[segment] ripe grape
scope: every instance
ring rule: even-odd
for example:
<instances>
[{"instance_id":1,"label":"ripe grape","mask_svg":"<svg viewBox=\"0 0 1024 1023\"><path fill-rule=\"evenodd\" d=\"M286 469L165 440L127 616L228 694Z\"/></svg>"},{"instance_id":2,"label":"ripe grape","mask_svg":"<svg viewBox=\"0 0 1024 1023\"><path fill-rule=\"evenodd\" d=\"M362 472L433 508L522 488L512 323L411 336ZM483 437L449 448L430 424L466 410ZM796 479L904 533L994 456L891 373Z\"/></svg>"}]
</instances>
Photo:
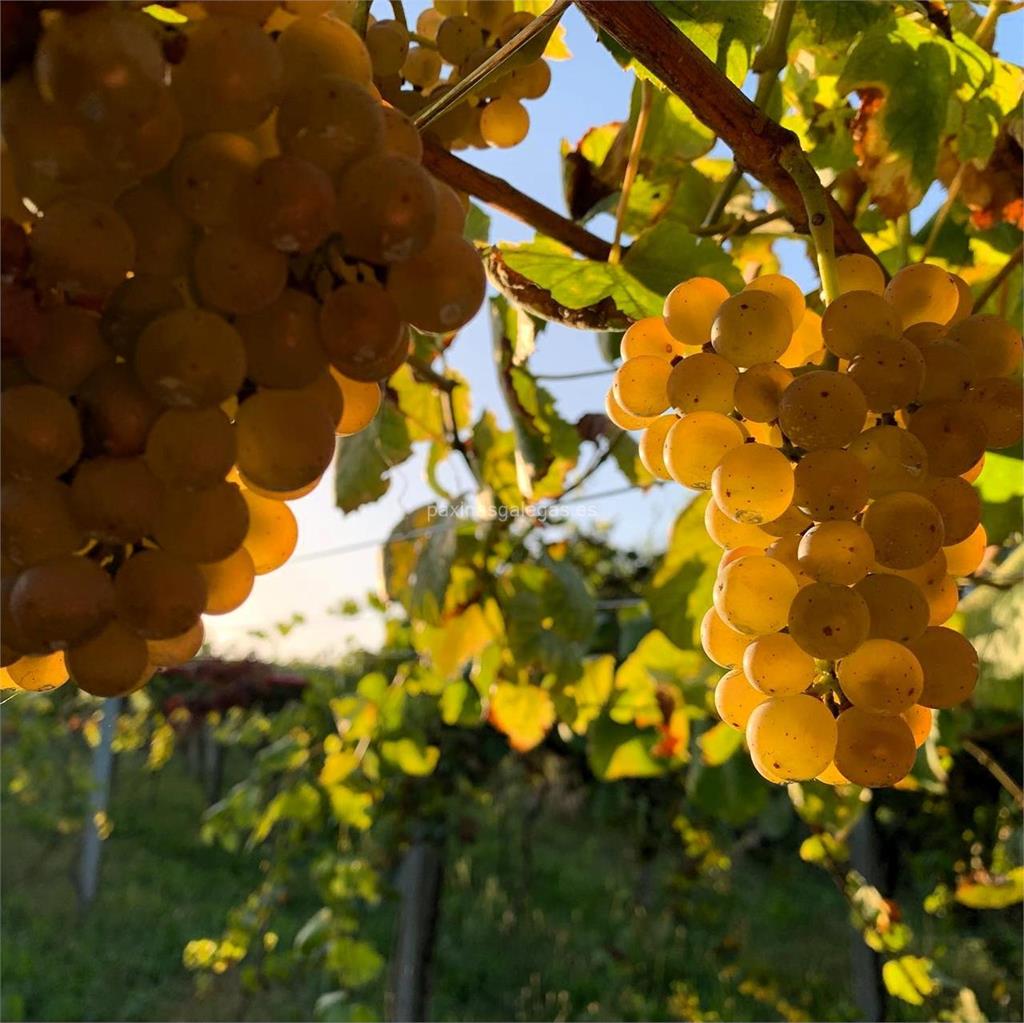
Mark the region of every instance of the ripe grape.
<instances>
[{"instance_id":1,"label":"ripe grape","mask_svg":"<svg viewBox=\"0 0 1024 1023\"><path fill-rule=\"evenodd\" d=\"M70 489L71 503L76 519L91 537L103 541L122 544L138 542L152 532L157 513L164 495L160 484L141 457L117 458L102 456L79 462Z\"/></svg>"},{"instance_id":2,"label":"ripe grape","mask_svg":"<svg viewBox=\"0 0 1024 1023\"><path fill-rule=\"evenodd\" d=\"M849 780L837 769L834 762L817 775L815 780L831 786L850 785Z\"/></svg>"},{"instance_id":3,"label":"ripe grape","mask_svg":"<svg viewBox=\"0 0 1024 1023\"><path fill-rule=\"evenodd\" d=\"M911 342L898 338L876 339L866 341L860 352L852 361L847 371L849 378L855 382L866 398L868 407L871 411L886 412L908 406L918 398L924 377L925 365L921 353Z\"/></svg>"},{"instance_id":4,"label":"ripe grape","mask_svg":"<svg viewBox=\"0 0 1024 1023\"><path fill-rule=\"evenodd\" d=\"M752 686L769 696L785 696L803 692L814 682L817 672L814 659L799 647L790 635L779 632L758 637L747 646L743 654L743 671Z\"/></svg>"},{"instance_id":5,"label":"ripe grape","mask_svg":"<svg viewBox=\"0 0 1024 1023\"><path fill-rule=\"evenodd\" d=\"M157 401L144 390L129 366L124 363L108 363L95 372L84 384L78 395L78 406L88 450L115 456L126 456L143 453L150 428L163 410Z\"/></svg>"},{"instance_id":6,"label":"ripe grape","mask_svg":"<svg viewBox=\"0 0 1024 1023\"><path fill-rule=\"evenodd\" d=\"M850 586L862 580L874 564L875 554L871 538L861 526L854 522L831 520L814 526L803 534L799 544L798 561L802 570L817 581Z\"/></svg>"},{"instance_id":7,"label":"ripe grape","mask_svg":"<svg viewBox=\"0 0 1024 1023\"><path fill-rule=\"evenodd\" d=\"M870 627L870 615L866 603L857 592L845 586L816 582L800 589L793 600L788 617L788 626L790 634L800 647L813 657L824 659L835 659L851 653L867 638Z\"/></svg>"},{"instance_id":8,"label":"ripe grape","mask_svg":"<svg viewBox=\"0 0 1024 1023\"><path fill-rule=\"evenodd\" d=\"M911 730L916 748L920 748L929 738L932 730L934 718L932 709L916 704L902 712L901 716L906 722Z\"/></svg>"},{"instance_id":9,"label":"ripe grape","mask_svg":"<svg viewBox=\"0 0 1024 1023\"><path fill-rule=\"evenodd\" d=\"M856 291L865 291L881 296L884 292L886 283L883 269L876 259L862 254L845 254L836 259L836 271L839 283L840 294Z\"/></svg>"},{"instance_id":10,"label":"ripe grape","mask_svg":"<svg viewBox=\"0 0 1024 1023\"><path fill-rule=\"evenodd\" d=\"M956 706L970 697L977 683L979 672L978 655L971 643L963 636L949 628L930 626L921 636L908 644L908 648L919 661L923 674L923 691L917 702L926 708L948 708Z\"/></svg>"},{"instance_id":11,"label":"ripe grape","mask_svg":"<svg viewBox=\"0 0 1024 1023\"><path fill-rule=\"evenodd\" d=\"M665 437L664 456L665 465L672 478L681 484L696 489L710 489L714 470L728 452L744 443L743 430L735 420L716 412L694 412L682 417L672 426Z\"/></svg>"},{"instance_id":12,"label":"ripe grape","mask_svg":"<svg viewBox=\"0 0 1024 1023\"><path fill-rule=\"evenodd\" d=\"M923 383L918 398L921 404L950 399L964 399L975 379L974 361L964 347L948 340L938 340L921 348L921 355L924 365Z\"/></svg>"},{"instance_id":13,"label":"ripe grape","mask_svg":"<svg viewBox=\"0 0 1024 1023\"><path fill-rule=\"evenodd\" d=\"M793 368L812 362L819 361L819 356L824 350L824 346L821 327L821 316L812 310L807 309L799 326L794 332L786 351L777 360L784 368Z\"/></svg>"},{"instance_id":14,"label":"ripe grape","mask_svg":"<svg viewBox=\"0 0 1024 1023\"><path fill-rule=\"evenodd\" d=\"M909 725L901 716L884 716L872 714L857 707L850 707L836 718L837 734L835 753L835 765L839 772L852 783L869 787L893 786L911 771L916 755L914 737Z\"/></svg>"},{"instance_id":15,"label":"ripe grape","mask_svg":"<svg viewBox=\"0 0 1024 1023\"><path fill-rule=\"evenodd\" d=\"M739 374L733 365L721 357L711 353L698 352L680 360L673 366L666 385L669 404L683 414L700 410L729 414L733 409L733 394Z\"/></svg>"},{"instance_id":16,"label":"ripe grape","mask_svg":"<svg viewBox=\"0 0 1024 1023\"><path fill-rule=\"evenodd\" d=\"M781 563L763 555L751 555L730 563L719 575L714 586L714 605L723 621L738 631L751 635L778 631L785 626L791 605L797 595L798 585L792 573Z\"/></svg>"},{"instance_id":17,"label":"ripe grape","mask_svg":"<svg viewBox=\"0 0 1024 1023\"><path fill-rule=\"evenodd\" d=\"M789 311L793 330L797 329L802 321L806 310L806 304L803 294L794 281L780 274L769 274L759 276L746 285L743 291L763 291L776 297L784 303Z\"/></svg>"},{"instance_id":18,"label":"ripe grape","mask_svg":"<svg viewBox=\"0 0 1024 1023\"><path fill-rule=\"evenodd\" d=\"M848 453L867 469L869 495L876 499L897 491L911 491L921 489L926 482L929 460L924 445L913 434L894 426L877 426L863 432L850 443Z\"/></svg>"},{"instance_id":19,"label":"ripe grape","mask_svg":"<svg viewBox=\"0 0 1024 1023\"><path fill-rule=\"evenodd\" d=\"M803 587L812 583L813 579L803 571L799 564L798 555L800 537L798 533L779 537L766 548L764 552L767 556L779 561L789 569L796 579L799 587Z\"/></svg>"},{"instance_id":20,"label":"ripe grape","mask_svg":"<svg viewBox=\"0 0 1024 1023\"><path fill-rule=\"evenodd\" d=\"M905 339L910 341L923 351L927 347L945 338L948 329L946 325L928 322L921 322L905 328L902 335Z\"/></svg>"},{"instance_id":21,"label":"ripe grape","mask_svg":"<svg viewBox=\"0 0 1024 1023\"><path fill-rule=\"evenodd\" d=\"M152 675L154 671L149 662L149 653L146 641L115 618L98 634L84 642L71 647L66 653L66 665L72 681L81 689L95 696L106 697L125 695L142 686Z\"/></svg>"},{"instance_id":22,"label":"ripe grape","mask_svg":"<svg viewBox=\"0 0 1024 1023\"><path fill-rule=\"evenodd\" d=\"M947 333L947 340L961 346L972 359L977 379L983 379L1013 375L1019 372L1022 360L1022 338L1020 332L1002 317L992 314L975 314L951 326Z\"/></svg>"},{"instance_id":23,"label":"ripe grape","mask_svg":"<svg viewBox=\"0 0 1024 1023\"><path fill-rule=\"evenodd\" d=\"M258 575L265 574L283 565L291 555L297 543L298 529L294 514L286 504L260 496L243 487L242 494L249 511L249 522L243 545L248 552L252 561L254 574Z\"/></svg>"},{"instance_id":24,"label":"ripe grape","mask_svg":"<svg viewBox=\"0 0 1024 1023\"><path fill-rule=\"evenodd\" d=\"M517 145L525 139L529 131L530 122L529 115L524 105L517 99L510 96L504 96L489 103L483 110L480 120L480 131L488 144L500 148L509 148Z\"/></svg>"},{"instance_id":25,"label":"ripe grape","mask_svg":"<svg viewBox=\"0 0 1024 1023\"><path fill-rule=\"evenodd\" d=\"M725 549L735 549L740 547L751 546L764 550L774 539L759 526L752 523L735 521L724 513L712 497L705 506L704 524L709 537L719 546Z\"/></svg>"},{"instance_id":26,"label":"ripe grape","mask_svg":"<svg viewBox=\"0 0 1024 1023\"><path fill-rule=\"evenodd\" d=\"M142 184L122 194L113 206L131 230L136 246L133 269L135 273L161 277L179 277L187 274L189 253L193 240L193 228L176 206L167 190L155 184Z\"/></svg>"},{"instance_id":27,"label":"ripe grape","mask_svg":"<svg viewBox=\"0 0 1024 1023\"><path fill-rule=\"evenodd\" d=\"M986 430L982 418L971 404L963 402L941 401L924 405L909 415L907 427L921 442L928 454L929 470L936 475L959 475L974 465L983 454L986 444Z\"/></svg>"},{"instance_id":28,"label":"ripe grape","mask_svg":"<svg viewBox=\"0 0 1024 1023\"><path fill-rule=\"evenodd\" d=\"M914 582L899 575L883 573L870 573L853 587L868 607L870 619L869 638L894 640L905 643L921 635L929 623L929 606L921 589Z\"/></svg>"},{"instance_id":29,"label":"ripe grape","mask_svg":"<svg viewBox=\"0 0 1024 1023\"><path fill-rule=\"evenodd\" d=\"M74 408L67 399L50 388L41 385L23 384L5 391L0 406L0 444L2 468L5 479L36 480L56 477L67 471L77 460L82 448L82 438L78 418Z\"/></svg>"},{"instance_id":30,"label":"ripe grape","mask_svg":"<svg viewBox=\"0 0 1024 1023\"><path fill-rule=\"evenodd\" d=\"M409 51L409 33L407 27L397 20L388 19L376 22L368 27L365 36L365 45L370 54L375 77L380 78L396 74L400 71Z\"/></svg>"},{"instance_id":31,"label":"ripe grape","mask_svg":"<svg viewBox=\"0 0 1024 1023\"><path fill-rule=\"evenodd\" d=\"M754 443L735 446L725 454L713 472L711 490L717 505L727 515L734 520L762 524L776 519L789 508L794 492L793 468L787 458L774 448L761 444Z\"/></svg>"},{"instance_id":32,"label":"ripe grape","mask_svg":"<svg viewBox=\"0 0 1024 1023\"><path fill-rule=\"evenodd\" d=\"M40 318L41 337L39 343L22 354L22 365L36 380L63 394L73 393L99 367L113 360L114 354L100 335L98 318L93 314L74 306L60 305L44 310Z\"/></svg>"},{"instance_id":33,"label":"ripe grape","mask_svg":"<svg viewBox=\"0 0 1024 1023\"><path fill-rule=\"evenodd\" d=\"M336 433L341 436L350 436L362 430L372 422L381 404L381 390L378 383L352 380L341 374L331 367L331 374L341 391L343 399L343 409L342 414L335 427Z\"/></svg>"},{"instance_id":34,"label":"ripe grape","mask_svg":"<svg viewBox=\"0 0 1024 1023\"><path fill-rule=\"evenodd\" d=\"M944 527L938 510L926 497L910 492L895 492L881 497L869 505L862 518L862 525L874 544L876 558L879 564L896 569L911 569L925 564L942 546Z\"/></svg>"},{"instance_id":35,"label":"ripe grape","mask_svg":"<svg viewBox=\"0 0 1024 1023\"><path fill-rule=\"evenodd\" d=\"M748 290L725 300L720 307L711 328L711 342L716 352L737 367L749 367L762 362L772 362L784 353L790 342L793 331L791 311L783 301L769 292Z\"/></svg>"},{"instance_id":36,"label":"ripe grape","mask_svg":"<svg viewBox=\"0 0 1024 1023\"><path fill-rule=\"evenodd\" d=\"M754 709L767 699L765 694L754 688L745 676L742 668L734 668L721 677L715 687L714 700L717 712L723 721L735 729L743 732Z\"/></svg>"},{"instance_id":37,"label":"ripe grape","mask_svg":"<svg viewBox=\"0 0 1024 1023\"><path fill-rule=\"evenodd\" d=\"M632 415L640 417L653 417L664 413L669 405L667 386L673 368L670 362L655 356L638 356L624 362L614 374L612 392L619 406Z\"/></svg>"},{"instance_id":38,"label":"ripe grape","mask_svg":"<svg viewBox=\"0 0 1024 1023\"><path fill-rule=\"evenodd\" d=\"M799 781L813 778L827 768L836 752L837 734L836 722L829 710L821 701L810 695L799 694L769 699L755 708L747 723L746 736L752 761L759 770L782 780Z\"/></svg>"},{"instance_id":39,"label":"ripe grape","mask_svg":"<svg viewBox=\"0 0 1024 1023\"><path fill-rule=\"evenodd\" d=\"M206 583L206 601L203 613L215 615L225 614L241 606L252 591L255 575L253 560L248 550L243 545L223 560L197 565Z\"/></svg>"},{"instance_id":40,"label":"ripe grape","mask_svg":"<svg viewBox=\"0 0 1024 1023\"><path fill-rule=\"evenodd\" d=\"M168 488L205 489L213 486L224 479L234 463L236 447L233 425L222 410L216 407L203 409L168 409L155 422L146 440L145 459L152 473Z\"/></svg>"},{"instance_id":41,"label":"ripe grape","mask_svg":"<svg viewBox=\"0 0 1024 1023\"><path fill-rule=\"evenodd\" d=\"M442 59L436 51L425 46L415 46L410 49L401 68L401 75L406 81L420 89L426 89L436 84L440 77L442 66Z\"/></svg>"},{"instance_id":42,"label":"ripe grape","mask_svg":"<svg viewBox=\"0 0 1024 1023\"><path fill-rule=\"evenodd\" d=\"M219 561L228 557L241 546L248 528L248 509L237 485L225 481L205 490L189 491L171 491L166 494L155 520L153 536L164 550L185 560L205 563Z\"/></svg>"},{"instance_id":43,"label":"ripe grape","mask_svg":"<svg viewBox=\"0 0 1024 1023\"><path fill-rule=\"evenodd\" d=\"M460 233L464 230L468 205L464 201L466 197L436 178L431 178L437 202L437 231ZM418 132L413 128L413 132L418 140Z\"/></svg>"},{"instance_id":44,"label":"ripe grape","mask_svg":"<svg viewBox=\"0 0 1024 1023\"><path fill-rule=\"evenodd\" d=\"M461 65L468 57L482 45L483 35L480 28L475 21L461 14L457 14L445 19L438 28L436 39L439 53L447 63L457 66Z\"/></svg>"},{"instance_id":45,"label":"ripe grape","mask_svg":"<svg viewBox=\"0 0 1024 1023\"><path fill-rule=\"evenodd\" d=\"M657 417L635 416L621 407L615 397L613 388L609 388L605 396L605 411L607 416L615 425L624 430L644 430L656 421ZM675 420L676 416L671 416L671 421ZM655 471L647 466L650 471ZM641 447L644 440L641 439ZM660 450L658 456L660 460Z\"/></svg>"},{"instance_id":46,"label":"ripe grape","mask_svg":"<svg viewBox=\"0 0 1024 1023\"><path fill-rule=\"evenodd\" d=\"M906 646L888 639L868 639L855 650L838 661L836 668L836 675L845 695L855 706L872 713L886 715L900 714L914 704L921 695L923 686L923 672L917 659Z\"/></svg>"},{"instance_id":47,"label":"ripe grape","mask_svg":"<svg viewBox=\"0 0 1024 1023\"><path fill-rule=\"evenodd\" d=\"M944 548L946 571L953 577L964 577L972 575L980 566L984 558L988 542L985 527L979 524L967 538Z\"/></svg>"},{"instance_id":48,"label":"ripe grape","mask_svg":"<svg viewBox=\"0 0 1024 1023\"><path fill-rule=\"evenodd\" d=\"M260 162L260 154L255 144L243 136L226 132L212 132L188 140L179 151L171 167L171 185L174 201L181 213L192 221L207 228L226 226L233 221L235 213L235 198L243 183L254 173Z\"/></svg>"},{"instance_id":49,"label":"ripe grape","mask_svg":"<svg viewBox=\"0 0 1024 1023\"><path fill-rule=\"evenodd\" d=\"M149 663L154 667L172 667L185 663L193 658L201 649L205 635L202 619L198 619L189 629L179 635L164 639L147 639L148 657Z\"/></svg>"},{"instance_id":50,"label":"ripe grape","mask_svg":"<svg viewBox=\"0 0 1024 1023\"><path fill-rule=\"evenodd\" d=\"M901 318L904 328L922 322L948 323L956 312L960 302L960 292L954 281L954 276L934 265L926 263L916 263L903 268L894 275L885 290L885 298Z\"/></svg>"},{"instance_id":51,"label":"ripe grape","mask_svg":"<svg viewBox=\"0 0 1024 1023\"><path fill-rule=\"evenodd\" d=\"M372 84L372 65L370 55L358 33L348 24L333 18L300 18L287 27L277 39L277 48L283 64L286 94L293 92L305 84L327 75L337 75L365 86Z\"/></svg>"},{"instance_id":52,"label":"ripe grape","mask_svg":"<svg viewBox=\"0 0 1024 1023\"><path fill-rule=\"evenodd\" d=\"M218 311L237 315L256 312L272 304L283 292L287 278L287 258L271 246L232 230L222 229L209 234L199 242L195 250L193 267L195 283L204 304Z\"/></svg>"},{"instance_id":53,"label":"ripe grape","mask_svg":"<svg viewBox=\"0 0 1024 1023\"><path fill-rule=\"evenodd\" d=\"M851 519L863 509L869 499L869 472L864 463L853 453L839 449L825 448L806 453L797 464L794 471L794 504L817 521Z\"/></svg>"},{"instance_id":54,"label":"ripe grape","mask_svg":"<svg viewBox=\"0 0 1024 1023\"><path fill-rule=\"evenodd\" d=\"M881 296L868 291L852 291L843 294L829 305L823 314L821 326L824 345L829 351L843 359L851 359L859 355L867 341L875 339L897 340L901 333L901 322L897 313Z\"/></svg>"},{"instance_id":55,"label":"ripe grape","mask_svg":"<svg viewBox=\"0 0 1024 1023\"><path fill-rule=\"evenodd\" d=\"M977 383L970 396L972 409L980 420L986 435L986 444L989 449L1003 449L1019 443L1024 432L1024 400L1020 379L992 378Z\"/></svg>"},{"instance_id":56,"label":"ripe grape","mask_svg":"<svg viewBox=\"0 0 1024 1023\"><path fill-rule=\"evenodd\" d=\"M551 71L547 62L543 59L538 59L522 67L514 67L501 81L503 95L519 99L538 99L546 94L551 84Z\"/></svg>"},{"instance_id":57,"label":"ripe grape","mask_svg":"<svg viewBox=\"0 0 1024 1023\"><path fill-rule=\"evenodd\" d=\"M679 419L673 413L647 421L649 425L644 429L638 444L638 455L645 468L656 478L668 480L671 476L664 460L665 442L668 432Z\"/></svg>"},{"instance_id":58,"label":"ripe grape","mask_svg":"<svg viewBox=\"0 0 1024 1023\"><path fill-rule=\"evenodd\" d=\"M867 413L867 404L863 394L854 382L844 375L833 371L817 370L800 375L783 393L779 407L779 422L783 432L792 443L807 450L844 447L861 432Z\"/></svg>"},{"instance_id":59,"label":"ripe grape","mask_svg":"<svg viewBox=\"0 0 1024 1023\"><path fill-rule=\"evenodd\" d=\"M337 288L326 297L320 312L320 332L324 351L332 364L345 376L366 382L384 379L400 367L408 354L409 342L396 302L387 290L375 284L353 283Z\"/></svg>"},{"instance_id":60,"label":"ripe grape","mask_svg":"<svg viewBox=\"0 0 1024 1023\"><path fill-rule=\"evenodd\" d=\"M965 540L979 525L981 514L981 501L977 490L967 481L959 476L929 478L921 492L938 510L942 519L944 530L944 545L949 546Z\"/></svg>"},{"instance_id":61,"label":"ripe grape","mask_svg":"<svg viewBox=\"0 0 1024 1023\"><path fill-rule=\"evenodd\" d=\"M245 355L245 375L259 386L287 388L300 387L310 383L326 368L326 358L321 342L318 318L321 314L316 301L308 295L295 289L287 289L267 309L237 318L235 325L244 345Z\"/></svg>"},{"instance_id":62,"label":"ripe grape","mask_svg":"<svg viewBox=\"0 0 1024 1023\"><path fill-rule=\"evenodd\" d=\"M0 537L4 553L16 566L27 566L72 553L84 545L85 539L81 526L73 517L69 487L63 482L47 480L5 482L0 495L0 517L4 526Z\"/></svg>"},{"instance_id":63,"label":"ripe grape","mask_svg":"<svg viewBox=\"0 0 1024 1023\"><path fill-rule=\"evenodd\" d=\"M743 372L736 381L734 391L735 408L745 419L760 423L772 422L777 418L780 400L783 393L795 378L790 371L777 363L769 362L755 365Z\"/></svg>"},{"instance_id":64,"label":"ripe grape","mask_svg":"<svg viewBox=\"0 0 1024 1023\"><path fill-rule=\"evenodd\" d=\"M701 641L703 650L710 660L721 667L736 668L742 663L744 652L752 641L752 637L739 632L724 622L713 606L706 611L701 623Z\"/></svg>"},{"instance_id":65,"label":"ripe grape","mask_svg":"<svg viewBox=\"0 0 1024 1023\"><path fill-rule=\"evenodd\" d=\"M812 525L812 520L791 502L780 516L762 523L762 527L766 532L775 537L783 537L793 534L800 535Z\"/></svg>"},{"instance_id":66,"label":"ripe grape","mask_svg":"<svg viewBox=\"0 0 1024 1023\"><path fill-rule=\"evenodd\" d=\"M136 633L146 639L163 640L179 636L191 630L199 619L206 600L205 582L197 567L162 550L142 549L121 566L114 579L114 598L117 617Z\"/></svg>"},{"instance_id":67,"label":"ripe grape","mask_svg":"<svg viewBox=\"0 0 1024 1023\"><path fill-rule=\"evenodd\" d=\"M53 653L36 656L24 656L10 665L6 670L11 680L18 689L30 692L45 692L57 688L69 680L64 653L59 650Z\"/></svg>"},{"instance_id":68,"label":"ripe grape","mask_svg":"<svg viewBox=\"0 0 1024 1023\"><path fill-rule=\"evenodd\" d=\"M711 339L712 326L721 305L730 295L725 286L716 280L705 277L694 277L676 286L666 297L663 309L663 317L669 333L683 345L700 347Z\"/></svg>"},{"instance_id":69,"label":"ripe grape","mask_svg":"<svg viewBox=\"0 0 1024 1023\"><path fill-rule=\"evenodd\" d=\"M114 291L105 304L100 321L100 329L103 339L122 357L130 359L141 332L153 321L163 315L183 307L184 301L181 294L171 281L164 279L137 275L125 281Z\"/></svg>"},{"instance_id":70,"label":"ripe grape","mask_svg":"<svg viewBox=\"0 0 1024 1023\"><path fill-rule=\"evenodd\" d=\"M944 576L938 583L928 589L925 594L929 609L929 625L944 625L956 612L959 601L959 591L955 579L950 576Z\"/></svg>"}]
</instances>

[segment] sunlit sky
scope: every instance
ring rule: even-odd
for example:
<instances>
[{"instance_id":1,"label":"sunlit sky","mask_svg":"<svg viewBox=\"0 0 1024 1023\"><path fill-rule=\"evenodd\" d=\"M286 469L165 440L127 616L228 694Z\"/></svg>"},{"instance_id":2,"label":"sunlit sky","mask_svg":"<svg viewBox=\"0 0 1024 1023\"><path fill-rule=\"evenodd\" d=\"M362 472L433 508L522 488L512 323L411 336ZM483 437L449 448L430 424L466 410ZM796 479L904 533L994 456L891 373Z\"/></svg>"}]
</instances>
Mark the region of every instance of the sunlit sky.
<instances>
[{"instance_id":1,"label":"sunlit sky","mask_svg":"<svg viewBox=\"0 0 1024 1023\"><path fill-rule=\"evenodd\" d=\"M330 612L346 599L359 599L379 585L380 543L404 514L436 498L424 480L422 452L391 471L391 487L384 499L344 516L334 505L333 470L313 493L291 505L299 521L299 542L293 559L277 571L257 579L253 593L243 607L226 616L207 618L207 636L214 652L229 656L255 655L280 661L293 659L329 663L353 645L373 648L381 639L381 624L376 611L346 619ZM591 127L627 117L633 76L616 65L574 7L563 18L572 60L552 63L552 85L545 97L527 104L531 119L529 138L513 150L473 150L458 154L553 208L564 211L559 150L562 138L574 143ZM580 515L596 511L595 521L607 523L617 544L648 550L661 549L676 513L691 499L691 492L673 484L574 505ZM461 332L448 353L448 364L470 381L474 418L485 408L494 411L502 425L509 425L491 356L490 329L485 306L472 323ZM550 325L541 336L530 366L536 374L557 374L603 367L593 334ZM585 412L601 411L610 375L543 384L555 394L562 416L572 422ZM1017 63L1024 61L1024 11L1000 18L997 48L1002 57ZM807 291L817 283L801 242L783 242L777 249L785 271ZM528 226L492 211L492 240L525 241L534 235ZM473 481L456 456L443 465L439 476L452 493L472 491ZM625 480L613 466L604 466L585 484L582 495L597 494L620 487ZM914 215L914 227L928 219L942 197L935 188ZM608 239L613 229L612 217L603 214L587 227ZM301 614L306 622L281 635L273 626ZM412 22L425 5L422 1L406 4Z\"/></svg>"}]
</instances>

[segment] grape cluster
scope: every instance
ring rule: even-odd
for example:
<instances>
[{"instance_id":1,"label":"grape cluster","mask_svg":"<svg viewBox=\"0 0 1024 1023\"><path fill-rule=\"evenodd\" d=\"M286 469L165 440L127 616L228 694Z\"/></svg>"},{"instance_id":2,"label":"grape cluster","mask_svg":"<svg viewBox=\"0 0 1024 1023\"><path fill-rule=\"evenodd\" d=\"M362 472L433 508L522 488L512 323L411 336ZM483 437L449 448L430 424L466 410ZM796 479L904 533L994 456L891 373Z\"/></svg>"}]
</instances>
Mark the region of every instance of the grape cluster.
<instances>
[{"instance_id":1,"label":"grape cluster","mask_svg":"<svg viewBox=\"0 0 1024 1023\"><path fill-rule=\"evenodd\" d=\"M847 255L837 260L841 294L818 317L793 281L779 274L762 275L732 297L718 281L697 277L678 285L666 298L663 316L636 321L621 339L622 360L606 399L607 414L621 429L640 430L639 455L653 476L710 492L704 519L708 535L724 551L701 633L705 653L726 671L713 696L720 718L745 734L753 765L773 782L816 778L832 784L894 785L907 775L931 729L934 708L950 708L970 697L978 677L978 658L968 639L945 625L958 606L957 579L974 573L984 558L987 541L974 481L981 472L985 450L1014 446L1022 434L1021 335L1000 317L973 313L971 293L962 279L928 263L908 266L886 283L879 265L865 256Z\"/></svg>"},{"instance_id":2,"label":"grape cluster","mask_svg":"<svg viewBox=\"0 0 1024 1023\"><path fill-rule=\"evenodd\" d=\"M463 236L464 200L420 166L420 138L407 118L379 97L369 50L351 26L324 13L329 3L209 2L187 5L189 24L171 29L129 4L78 4L47 12L32 64L4 87L2 498L2 684L38 691L71 680L101 697L132 692L158 669L190 659L203 643L202 614L228 613L246 600L256 576L283 565L297 542L296 518L286 502L312 491L332 460L336 438L365 429L381 404L381 384L410 354L410 327L446 335L466 324L483 302L485 281L480 258Z\"/></svg>"},{"instance_id":3,"label":"grape cluster","mask_svg":"<svg viewBox=\"0 0 1024 1023\"><path fill-rule=\"evenodd\" d=\"M376 21L367 29L366 42L372 58L375 81L385 99L412 117L481 65L536 18L529 11L517 11L513 0L437 0L417 18L415 34L397 20ZM431 123L428 132L450 149L499 147L508 149L522 142L529 132L530 118L523 101L538 99L548 91L552 75L545 59L527 54L523 57L516 54L463 101Z\"/></svg>"}]
</instances>

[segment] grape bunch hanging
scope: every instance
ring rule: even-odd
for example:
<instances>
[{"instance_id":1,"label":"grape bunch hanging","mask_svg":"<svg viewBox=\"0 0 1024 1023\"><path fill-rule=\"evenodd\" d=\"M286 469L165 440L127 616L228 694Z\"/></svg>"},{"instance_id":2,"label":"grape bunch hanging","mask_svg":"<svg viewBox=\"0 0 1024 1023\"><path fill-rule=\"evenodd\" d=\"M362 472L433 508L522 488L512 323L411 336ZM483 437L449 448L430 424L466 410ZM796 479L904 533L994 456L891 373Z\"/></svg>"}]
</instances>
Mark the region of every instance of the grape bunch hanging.
<instances>
[{"instance_id":1,"label":"grape bunch hanging","mask_svg":"<svg viewBox=\"0 0 1024 1023\"><path fill-rule=\"evenodd\" d=\"M257 576L283 565L297 542L296 519L287 502L312 491L332 460L336 439L367 428L382 401L380 383L401 366L410 352L410 328L447 335L466 324L482 305L486 281L478 254L463 237L464 199L422 169L420 137L407 116L380 98L370 53L353 27L324 14L330 3L210 2L184 5L191 20L172 29L127 4L64 4L46 11L32 61L4 85L3 137L2 656L4 685L39 691L71 680L101 697L128 693L159 669L193 657L203 641L202 614L223 614L243 604Z\"/></svg>"},{"instance_id":2,"label":"grape bunch hanging","mask_svg":"<svg viewBox=\"0 0 1024 1023\"><path fill-rule=\"evenodd\" d=\"M606 399L607 415L624 430L641 430L640 457L653 476L709 492L705 530L723 552L701 634L704 651L725 672L715 687L714 702L722 721L744 732L753 765L770 782L818 779L828 783L891 787L907 775L932 729L934 709L953 707L970 697L978 677L978 658L970 642L946 624L957 609L959 578L971 575L983 561L987 542L976 488L986 450L1014 446L1022 435L1021 335L999 316L972 312L971 291L962 279L928 263L908 266L886 283L880 267L867 256L847 255L836 260L841 294L818 317L793 281L778 274L761 275L735 296L711 278L692 278L667 295L663 316L636 321L621 339L622 360Z\"/></svg>"}]
</instances>

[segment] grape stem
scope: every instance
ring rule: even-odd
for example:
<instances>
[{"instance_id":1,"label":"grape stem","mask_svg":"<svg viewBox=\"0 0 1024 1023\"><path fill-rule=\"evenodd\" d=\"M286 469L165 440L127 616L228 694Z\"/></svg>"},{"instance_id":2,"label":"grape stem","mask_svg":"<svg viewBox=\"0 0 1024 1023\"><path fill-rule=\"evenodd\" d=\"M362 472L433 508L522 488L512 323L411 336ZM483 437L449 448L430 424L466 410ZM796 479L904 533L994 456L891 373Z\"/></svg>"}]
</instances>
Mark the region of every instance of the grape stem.
<instances>
[{"instance_id":1,"label":"grape stem","mask_svg":"<svg viewBox=\"0 0 1024 1023\"><path fill-rule=\"evenodd\" d=\"M653 101L653 87L648 79L641 82L641 98L630 149L624 171L621 189L616 211L614 238L608 260L610 264L619 264L621 257L621 238L630 195L639 167L639 162Z\"/></svg>"},{"instance_id":2,"label":"grape stem","mask_svg":"<svg viewBox=\"0 0 1024 1023\"><path fill-rule=\"evenodd\" d=\"M408 23L403 0L390 0L394 18L404 27L408 28Z\"/></svg>"},{"instance_id":3,"label":"grape stem","mask_svg":"<svg viewBox=\"0 0 1024 1023\"><path fill-rule=\"evenodd\" d=\"M370 9L372 0L357 0L355 5L350 23L353 29L364 39L368 28Z\"/></svg>"},{"instance_id":4,"label":"grape stem","mask_svg":"<svg viewBox=\"0 0 1024 1023\"><path fill-rule=\"evenodd\" d=\"M979 312L1005 282L1014 268L1020 265L1024 259L1024 242L1017 248L997 274L991 280L979 295L975 303L974 312Z\"/></svg>"}]
</instances>

